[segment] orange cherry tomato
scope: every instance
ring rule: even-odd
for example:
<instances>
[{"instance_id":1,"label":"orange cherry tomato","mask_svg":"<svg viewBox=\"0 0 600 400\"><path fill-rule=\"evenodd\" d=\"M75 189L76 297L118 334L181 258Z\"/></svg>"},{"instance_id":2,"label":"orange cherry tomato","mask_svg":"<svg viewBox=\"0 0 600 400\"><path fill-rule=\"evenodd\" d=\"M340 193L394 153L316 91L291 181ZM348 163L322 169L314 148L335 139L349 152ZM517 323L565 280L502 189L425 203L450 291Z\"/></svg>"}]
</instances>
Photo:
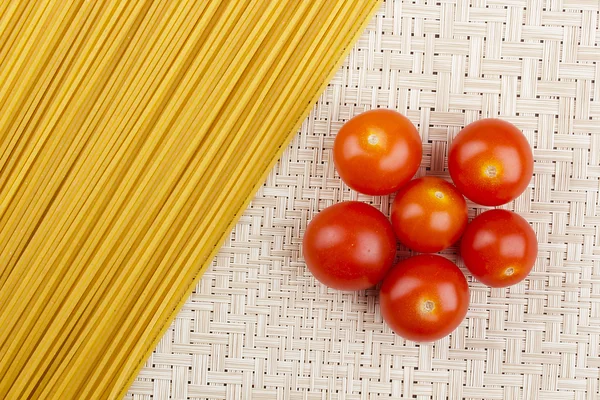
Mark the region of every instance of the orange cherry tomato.
<instances>
[{"instance_id":1,"label":"orange cherry tomato","mask_svg":"<svg viewBox=\"0 0 600 400\"><path fill-rule=\"evenodd\" d=\"M466 266L475 278L487 285L493 287L506 287L520 282L529 274L535 263L538 251L538 244L534 230L524 218L513 212L501 209L496 209L485 212L478 216L467 226L461 242L461 255Z\"/></svg>"},{"instance_id":2,"label":"orange cherry tomato","mask_svg":"<svg viewBox=\"0 0 600 400\"><path fill-rule=\"evenodd\" d=\"M520 130L511 123L498 119L483 119L470 124L458 133L450 149L448 161L449 171L454 183L461 193L476 203L488 206L497 206L507 203L520 195L526 188L532 178L533 170L533 157L531 148L525 137Z\"/></svg>"},{"instance_id":3,"label":"orange cherry tomato","mask_svg":"<svg viewBox=\"0 0 600 400\"><path fill-rule=\"evenodd\" d=\"M384 276L393 264L396 253L396 240L390 222L379 210L367 204L355 201L348 201L333 205L325 209L315 216L307 227L303 240L303 256L309 269L317 280L332 288L343 290L358 290L370 288L378 283Z\"/></svg>"},{"instance_id":4,"label":"orange cherry tomato","mask_svg":"<svg viewBox=\"0 0 600 400\"><path fill-rule=\"evenodd\" d=\"M351 188L361 193L372 195L383 195L395 192L412 178L418 169L422 156L422 143L418 132L413 124L407 118L395 111L384 109L375 109L361 114L353 118L343 125L336 137L334 142L333 153L334 164L342 180Z\"/></svg>"},{"instance_id":5,"label":"orange cherry tomato","mask_svg":"<svg viewBox=\"0 0 600 400\"><path fill-rule=\"evenodd\" d=\"M440 178L432 177L423 177L410 182L398 192L392 206L391 222L397 237L402 243L411 249L420 252L438 252L450 246L458 240L466 227L468 222L467 205L463 197L453 185Z\"/></svg>"},{"instance_id":6,"label":"orange cherry tomato","mask_svg":"<svg viewBox=\"0 0 600 400\"><path fill-rule=\"evenodd\" d=\"M393 267L384 279L380 292L380 303L381 311L384 321L399 335L406 339L414 341L432 341L445 337L458 327L467 314L469 300L469 289L466 279L458 267L450 261L438 255L419 255L401 261L397 266Z\"/></svg>"}]
</instances>

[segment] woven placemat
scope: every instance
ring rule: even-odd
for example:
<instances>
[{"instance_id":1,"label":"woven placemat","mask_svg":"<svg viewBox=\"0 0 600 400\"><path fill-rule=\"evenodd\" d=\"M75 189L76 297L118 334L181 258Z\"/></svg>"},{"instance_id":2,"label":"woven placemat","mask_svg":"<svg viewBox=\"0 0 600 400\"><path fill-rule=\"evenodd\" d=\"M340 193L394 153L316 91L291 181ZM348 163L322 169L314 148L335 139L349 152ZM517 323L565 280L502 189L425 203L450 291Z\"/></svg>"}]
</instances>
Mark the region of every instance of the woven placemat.
<instances>
[{"instance_id":1,"label":"woven placemat","mask_svg":"<svg viewBox=\"0 0 600 400\"><path fill-rule=\"evenodd\" d=\"M598 196L600 172L600 1L594 0L451 0L447 1L387 1L371 23L236 226L224 246L127 394L127 399L361 399L365 398L470 399L600 399L600 209ZM377 107L394 108L408 116L418 127L424 142L424 159L418 175L447 176L447 145L464 125L482 117L499 116L519 126L534 147L535 177L525 193L507 207L521 213L534 227L540 244L538 261L528 280L508 289L490 289L468 277L472 302L466 319L452 335L433 344L419 345L394 335L381 319L376 289L353 293L337 292L318 284L305 267L300 249L306 224L318 211L340 200L357 199L371 203L389 215L391 198L363 196L349 190L335 173L331 155L333 140L342 123L362 111ZM454 247L442 253L465 270ZM469 202L470 217L484 210ZM411 254L400 247L399 258Z\"/></svg>"}]
</instances>

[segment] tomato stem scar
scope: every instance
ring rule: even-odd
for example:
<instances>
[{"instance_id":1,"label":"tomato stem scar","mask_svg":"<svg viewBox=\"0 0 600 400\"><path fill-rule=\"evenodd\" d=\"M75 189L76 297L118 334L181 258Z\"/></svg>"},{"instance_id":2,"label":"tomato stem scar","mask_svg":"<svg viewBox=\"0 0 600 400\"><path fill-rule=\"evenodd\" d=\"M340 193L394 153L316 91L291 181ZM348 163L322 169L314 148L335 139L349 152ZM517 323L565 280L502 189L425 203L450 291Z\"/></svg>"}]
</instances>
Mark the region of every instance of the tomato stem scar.
<instances>
[{"instance_id":1,"label":"tomato stem scar","mask_svg":"<svg viewBox=\"0 0 600 400\"><path fill-rule=\"evenodd\" d=\"M505 270L505 275L510 276L514 274L514 268L510 267Z\"/></svg>"},{"instance_id":2,"label":"tomato stem scar","mask_svg":"<svg viewBox=\"0 0 600 400\"><path fill-rule=\"evenodd\" d=\"M374 145L378 144L378 136L375 134L370 134L368 137L368 143L372 145Z\"/></svg>"},{"instance_id":3,"label":"tomato stem scar","mask_svg":"<svg viewBox=\"0 0 600 400\"><path fill-rule=\"evenodd\" d=\"M437 192L436 190L435 195L438 199L440 199L444 198L444 194L442 192L438 191Z\"/></svg>"},{"instance_id":4,"label":"tomato stem scar","mask_svg":"<svg viewBox=\"0 0 600 400\"><path fill-rule=\"evenodd\" d=\"M433 301L429 300L428 300L424 302L423 307L426 312L430 312L434 310L435 308L435 304Z\"/></svg>"},{"instance_id":5,"label":"tomato stem scar","mask_svg":"<svg viewBox=\"0 0 600 400\"><path fill-rule=\"evenodd\" d=\"M492 178L496 177L497 173L496 167L492 166L487 166L485 173L488 177Z\"/></svg>"}]
</instances>

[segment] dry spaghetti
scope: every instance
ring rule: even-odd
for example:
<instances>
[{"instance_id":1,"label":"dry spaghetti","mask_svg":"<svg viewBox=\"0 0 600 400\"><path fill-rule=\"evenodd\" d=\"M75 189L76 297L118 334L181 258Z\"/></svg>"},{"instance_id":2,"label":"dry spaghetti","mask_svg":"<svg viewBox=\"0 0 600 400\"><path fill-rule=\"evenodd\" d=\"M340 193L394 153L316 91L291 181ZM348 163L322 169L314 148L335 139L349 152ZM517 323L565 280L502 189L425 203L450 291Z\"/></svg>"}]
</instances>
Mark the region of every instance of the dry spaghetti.
<instances>
[{"instance_id":1,"label":"dry spaghetti","mask_svg":"<svg viewBox=\"0 0 600 400\"><path fill-rule=\"evenodd\" d=\"M0 4L0 260L0 398L119 398L189 293L226 233L277 157L281 146L293 133L378 2L373 0L257 1L104 1L7 1Z\"/></svg>"}]
</instances>

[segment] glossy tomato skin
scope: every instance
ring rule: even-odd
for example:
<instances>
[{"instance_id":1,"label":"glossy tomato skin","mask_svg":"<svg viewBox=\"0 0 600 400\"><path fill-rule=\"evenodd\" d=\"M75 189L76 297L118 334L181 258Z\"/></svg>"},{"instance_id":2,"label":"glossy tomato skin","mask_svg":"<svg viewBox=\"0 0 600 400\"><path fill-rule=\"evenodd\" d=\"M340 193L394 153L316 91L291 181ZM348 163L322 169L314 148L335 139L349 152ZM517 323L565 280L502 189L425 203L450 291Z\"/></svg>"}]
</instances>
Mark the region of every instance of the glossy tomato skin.
<instances>
[{"instance_id":1,"label":"glossy tomato skin","mask_svg":"<svg viewBox=\"0 0 600 400\"><path fill-rule=\"evenodd\" d=\"M367 204L354 201L348 201L332 205L315 216L307 227L303 240L303 253L307 266L317 280L332 288L342 290L360 290L369 288L377 284L382 279L393 264L396 253L396 240L390 222L380 211Z\"/></svg>"},{"instance_id":2,"label":"glossy tomato skin","mask_svg":"<svg viewBox=\"0 0 600 400\"><path fill-rule=\"evenodd\" d=\"M506 287L520 282L529 274L535 263L538 251L537 239L534 231L526 220L514 212L501 209L494 209L483 213L475 218L467 227L461 242L461 255L467 268L477 280L491 287Z\"/></svg>"},{"instance_id":3,"label":"glossy tomato skin","mask_svg":"<svg viewBox=\"0 0 600 400\"><path fill-rule=\"evenodd\" d=\"M522 132L511 123L498 119L483 119L470 124L460 131L453 141L449 154L448 165L452 180L461 193L474 202L485 206L497 206L507 203L520 195L526 188L532 178L533 170L533 157L531 148Z\"/></svg>"},{"instance_id":4,"label":"glossy tomato skin","mask_svg":"<svg viewBox=\"0 0 600 400\"><path fill-rule=\"evenodd\" d=\"M448 247L457 241L466 227L468 221L467 204L460 192L451 184L437 177L423 177L411 181L398 192L392 206L391 222L397 237L402 243L411 249L423 253L438 252Z\"/></svg>"},{"instance_id":5,"label":"glossy tomato skin","mask_svg":"<svg viewBox=\"0 0 600 400\"><path fill-rule=\"evenodd\" d=\"M383 319L396 333L406 339L419 342L428 342L437 340L446 336L459 326L467 313L469 301L469 290L467 281L458 267L450 261L438 255L422 254L403 260L390 270L384 279L380 292L380 303Z\"/></svg>"},{"instance_id":6,"label":"glossy tomato skin","mask_svg":"<svg viewBox=\"0 0 600 400\"><path fill-rule=\"evenodd\" d=\"M386 195L396 191L410 180L415 174L421 162L422 154L422 143L418 132L414 125L405 117L396 111L385 109L375 109L363 113L353 118L343 125L335 138L333 150L334 164L342 180L351 188L361 193L372 195Z\"/></svg>"}]
</instances>

